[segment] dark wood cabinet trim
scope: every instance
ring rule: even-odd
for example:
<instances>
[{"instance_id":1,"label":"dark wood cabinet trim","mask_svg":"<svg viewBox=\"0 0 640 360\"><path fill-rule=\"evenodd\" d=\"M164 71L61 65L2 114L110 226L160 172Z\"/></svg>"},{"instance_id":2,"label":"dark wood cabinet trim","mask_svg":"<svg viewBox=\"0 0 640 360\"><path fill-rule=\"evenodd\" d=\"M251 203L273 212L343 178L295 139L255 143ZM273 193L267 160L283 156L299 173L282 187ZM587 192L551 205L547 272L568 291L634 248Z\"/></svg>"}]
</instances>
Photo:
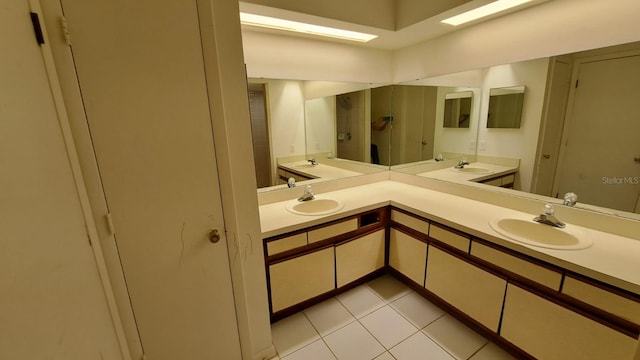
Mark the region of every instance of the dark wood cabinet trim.
<instances>
[{"instance_id":1,"label":"dark wood cabinet trim","mask_svg":"<svg viewBox=\"0 0 640 360\"><path fill-rule=\"evenodd\" d=\"M499 334L486 327L477 321L440 298L436 295L407 277L393 268L389 268L387 272L398 279L422 296L464 324L482 335L489 340L495 343L515 357L519 359L529 359L533 360L536 359L499 335Z\"/></svg>"},{"instance_id":2,"label":"dark wood cabinet trim","mask_svg":"<svg viewBox=\"0 0 640 360\"><path fill-rule=\"evenodd\" d=\"M390 226L391 228L403 233L422 242L427 243L429 242L429 238L427 235L401 224L393 222L391 222Z\"/></svg>"},{"instance_id":3,"label":"dark wood cabinet trim","mask_svg":"<svg viewBox=\"0 0 640 360\"><path fill-rule=\"evenodd\" d=\"M636 325L631 322L613 315L609 313L564 294L558 293L552 294L547 291L543 291L538 287L533 287L527 284L517 281L517 279L511 279L510 284L518 287L562 307L581 315L630 337L634 339L638 339L640 332L640 326Z\"/></svg>"},{"instance_id":4,"label":"dark wood cabinet trim","mask_svg":"<svg viewBox=\"0 0 640 360\"><path fill-rule=\"evenodd\" d=\"M598 281L577 273L573 272L567 270L565 275L586 283L593 286L614 294L625 298L635 302L640 303L640 295L639 295L603 282Z\"/></svg>"},{"instance_id":5,"label":"dark wood cabinet trim","mask_svg":"<svg viewBox=\"0 0 640 360\"><path fill-rule=\"evenodd\" d=\"M269 306L272 322L276 321L366 282L387 272L399 279L425 297L452 314L461 321L495 342L518 358L529 359L533 358L498 335L461 312L424 288L388 265L390 233L392 228L404 233L418 240L430 244L427 248L427 262L431 246L503 279L512 285L520 287L543 298L633 338L640 336L640 325L619 317L555 290L542 285L470 254L473 241L515 257L561 274L561 290L566 275L636 302L640 302L640 295L610 285L567 270L522 253L470 235L449 226L441 224L392 206L388 206L304 229L279 235L263 240L267 278L269 278L269 266L284 261L349 242L383 229L385 233L385 267L351 283L273 314L271 306L271 292L269 280L267 284L269 292ZM267 256L266 243L345 221L358 217L358 229L344 234L271 256ZM404 225L391 221L390 216L392 209L430 224L435 224L451 232L469 239L470 245L467 253ZM362 226L362 216L378 212L379 221Z\"/></svg>"}]
</instances>

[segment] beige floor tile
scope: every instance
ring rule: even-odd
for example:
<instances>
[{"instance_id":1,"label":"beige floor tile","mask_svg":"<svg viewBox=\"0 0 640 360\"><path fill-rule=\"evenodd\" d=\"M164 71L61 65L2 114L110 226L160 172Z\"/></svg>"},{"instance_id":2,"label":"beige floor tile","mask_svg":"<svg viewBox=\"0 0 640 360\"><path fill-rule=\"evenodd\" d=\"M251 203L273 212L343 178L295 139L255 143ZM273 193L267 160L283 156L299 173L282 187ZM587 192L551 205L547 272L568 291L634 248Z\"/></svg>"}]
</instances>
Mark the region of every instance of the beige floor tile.
<instances>
[{"instance_id":1,"label":"beige floor tile","mask_svg":"<svg viewBox=\"0 0 640 360\"><path fill-rule=\"evenodd\" d=\"M326 345L323 340L317 340L311 344L304 347L283 358L282 360L336 360L336 358Z\"/></svg>"},{"instance_id":2,"label":"beige floor tile","mask_svg":"<svg viewBox=\"0 0 640 360\"><path fill-rule=\"evenodd\" d=\"M422 360L426 359L431 360L453 360L454 358L428 337L420 331L391 349L390 352L396 360Z\"/></svg>"},{"instance_id":3,"label":"beige floor tile","mask_svg":"<svg viewBox=\"0 0 640 360\"><path fill-rule=\"evenodd\" d=\"M358 322L354 322L324 337L326 343L339 360L371 360L386 351L371 334Z\"/></svg>"},{"instance_id":4,"label":"beige floor tile","mask_svg":"<svg viewBox=\"0 0 640 360\"><path fill-rule=\"evenodd\" d=\"M372 292L367 286L363 285L341 294L337 296L338 301L347 308L349 312L358 318L368 314L385 305L385 302Z\"/></svg>"},{"instance_id":5,"label":"beige floor tile","mask_svg":"<svg viewBox=\"0 0 640 360\"><path fill-rule=\"evenodd\" d=\"M425 328L423 332L437 343L448 352L458 359L467 359L470 357L488 342L485 338L449 315L445 315L440 318Z\"/></svg>"},{"instance_id":6,"label":"beige floor tile","mask_svg":"<svg viewBox=\"0 0 640 360\"><path fill-rule=\"evenodd\" d=\"M283 319L272 325L272 334L273 342L277 350L280 357L284 357L301 348L312 343L320 338L320 336L303 313L297 313L287 318Z\"/></svg>"},{"instance_id":7,"label":"beige floor tile","mask_svg":"<svg viewBox=\"0 0 640 360\"><path fill-rule=\"evenodd\" d=\"M417 293L412 291L412 292L394 301L390 304L394 309L412 323L412 324L421 329L439 318L445 314L444 311L433 304Z\"/></svg>"},{"instance_id":8,"label":"beige floor tile","mask_svg":"<svg viewBox=\"0 0 640 360\"><path fill-rule=\"evenodd\" d=\"M378 341L387 349L391 348L420 330L389 306L385 306L360 319L360 321L371 334L375 336Z\"/></svg>"}]
</instances>

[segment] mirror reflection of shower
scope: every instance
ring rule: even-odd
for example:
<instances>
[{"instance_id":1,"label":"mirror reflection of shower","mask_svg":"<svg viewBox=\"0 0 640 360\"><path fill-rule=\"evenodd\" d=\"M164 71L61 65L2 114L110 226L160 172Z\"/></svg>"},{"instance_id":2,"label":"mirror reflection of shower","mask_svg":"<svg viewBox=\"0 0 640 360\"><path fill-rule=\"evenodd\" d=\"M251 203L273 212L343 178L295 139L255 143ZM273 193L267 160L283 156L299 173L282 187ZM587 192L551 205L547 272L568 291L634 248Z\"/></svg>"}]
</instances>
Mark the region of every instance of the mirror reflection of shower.
<instances>
[{"instance_id":1,"label":"mirror reflection of shower","mask_svg":"<svg viewBox=\"0 0 640 360\"><path fill-rule=\"evenodd\" d=\"M365 104L365 91L357 91L336 96L336 131L337 133L336 150L338 158L359 161L369 162L369 157L365 150L366 135L365 130L366 117Z\"/></svg>"}]
</instances>

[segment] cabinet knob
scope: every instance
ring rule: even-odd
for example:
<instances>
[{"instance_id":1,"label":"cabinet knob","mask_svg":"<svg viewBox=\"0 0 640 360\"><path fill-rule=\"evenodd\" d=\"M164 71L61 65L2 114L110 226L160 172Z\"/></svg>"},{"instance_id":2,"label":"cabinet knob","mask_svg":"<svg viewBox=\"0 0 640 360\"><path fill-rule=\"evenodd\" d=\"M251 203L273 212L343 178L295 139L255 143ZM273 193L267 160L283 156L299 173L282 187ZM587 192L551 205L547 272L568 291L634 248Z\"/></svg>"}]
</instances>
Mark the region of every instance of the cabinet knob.
<instances>
[{"instance_id":1,"label":"cabinet knob","mask_svg":"<svg viewBox=\"0 0 640 360\"><path fill-rule=\"evenodd\" d=\"M209 233L209 239L211 243L218 243L220 240L220 235L218 229L212 229Z\"/></svg>"},{"instance_id":2,"label":"cabinet knob","mask_svg":"<svg viewBox=\"0 0 640 360\"><path fill-rule=\"evenodd\" d=\"M544 154L543 157L545 159L550 159L551 155L547 154Z\"/></svg>"}]
</instances>

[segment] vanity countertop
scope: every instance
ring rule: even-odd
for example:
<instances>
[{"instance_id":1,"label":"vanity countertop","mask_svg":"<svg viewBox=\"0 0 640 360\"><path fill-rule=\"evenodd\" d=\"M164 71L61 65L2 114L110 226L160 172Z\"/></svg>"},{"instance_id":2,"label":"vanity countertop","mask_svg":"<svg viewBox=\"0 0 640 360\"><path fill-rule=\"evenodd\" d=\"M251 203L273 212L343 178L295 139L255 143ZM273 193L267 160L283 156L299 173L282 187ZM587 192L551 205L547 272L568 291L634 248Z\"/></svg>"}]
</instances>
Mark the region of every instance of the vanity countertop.
<instances>
[{"instance_id":1,"label":"vanity countertop","mask_svg":"<svg viewBox=\"0 0 640 360\"><path fill-rule=\"evenodd\" d=\"M395 181L388 180L320 194L321 197L333 198L344 202L344 207L338 212L328 215L297 215L286 211L286 205L295 200L282 201L260 206L261 229L263 238L274 236L316 225L383 206L391 205L445 225L455 228L477 237L534 257L635 293L640 295L640 240L629 238L582 227L577 227L593 239L593 246L580 250L557 250L531 246L510 240L492 229L489 224L492 219L509 218L533 218L533 215L511 209Z\"/></svg>"},{"instance_id":2,"label":"vanity countertop","mask_svg":"<svg viewBox=\"0 0 640 360\"><path fill-rule=\"evenodd\" d=\"M304 161L300 161L285 163L280 163L278 166L290 171L309 175L309 177L327 179L334 179L360 175L361 173L354 171L340 168L319 163L313 166L310 162L302 160Z\"/></svg>"},{"instance_id":3,"label":"vanity countertop","mask_svg":"<svg viewBox=\"0 0 640 360\"><path fill-rule=\"evenodd\" d=\"M492 164L484 162L474 162L464 167L469 168L481 168L490 171L486 173L472 173L474 172L467 173L460 171L452 167L424 172L416 175L426 177L442 180L451 181L472 181L476 182L497 177L516 172L519 168L516 166L508 166Z\"/></svg>"}]
</instances>

